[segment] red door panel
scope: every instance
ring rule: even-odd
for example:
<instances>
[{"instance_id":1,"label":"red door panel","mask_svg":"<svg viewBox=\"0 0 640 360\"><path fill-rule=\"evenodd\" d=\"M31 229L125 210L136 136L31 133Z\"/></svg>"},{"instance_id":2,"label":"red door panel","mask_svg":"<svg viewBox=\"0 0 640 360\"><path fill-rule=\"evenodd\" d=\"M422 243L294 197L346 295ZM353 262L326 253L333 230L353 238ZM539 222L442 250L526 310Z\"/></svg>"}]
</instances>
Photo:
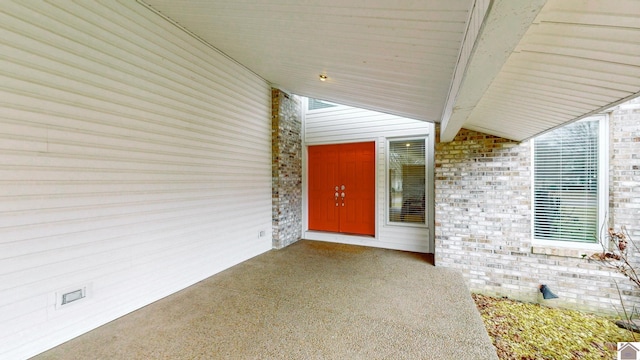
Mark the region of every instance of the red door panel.
<instances>
[{"instance_id":1,"label":"red door panel","mask_svg":"<svg viewBox=\"0 0 640 360\"><path fill-rule=\"evenodd\" d=\"M339 147L336 145L322 145L318 146L309 147L308 151L309 205L309 229L326 231L339 232L340 228L339 215L339 208L336 204L335 194L336 178L338 177L339 165Z\"/></svg>"},{"instance_id":2,"label":"red door panel","mask_svg":"<svg viewBox=\"0 0 640 360\"><path fill-rule=\"evenodd\" d=\"M344 206L341 206L340 219L340 231L346 233L369 235L375 235L375 146L373 142L365 143L346 144L341 152L340 170L340 174L344 181L345 188L344 193L345 193Z\"/></svg>"},{"instance_id":3,"label":"red door panel","mask_svg":"<svg viewBox=\"0 0 640 360\"><path fill-rule=\"evenodd\" d=\"M368 235L375 235L375 142L362 143L313 146L309 148L308 154L309 192L309 229L316 230ZM336 191L338 195L336 200Z\"/></svg>"}]
</instances>

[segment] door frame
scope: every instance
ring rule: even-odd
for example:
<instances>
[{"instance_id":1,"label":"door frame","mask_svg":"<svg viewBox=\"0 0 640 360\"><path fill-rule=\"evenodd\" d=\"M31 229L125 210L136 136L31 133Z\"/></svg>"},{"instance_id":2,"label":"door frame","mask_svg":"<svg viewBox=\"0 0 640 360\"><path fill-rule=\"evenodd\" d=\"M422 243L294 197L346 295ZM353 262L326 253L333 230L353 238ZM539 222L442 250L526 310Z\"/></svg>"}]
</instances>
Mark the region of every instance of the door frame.
<instances>
[{"instance_id":1,"label":"door frame","mask_svg":"<svg viewBox=\"0 0 640 360\"><path fill-rule=\"evenodd\" d=\"M331 108L302 111L302 204L301 239L325 241L424 253L433 253L435 249L435 194L434 179L435 143L436 131L435 124L337 104ZM376 191L375 198L376 209L375 230L375 237L308 231L308 183L307 146L349 143L374 142L376 147L375 180ZM393 224L386 224L386 216L384 212L386 197L386 162L384 158L387 150L386 141L392 138L426 136L428 149L427 168L427 192L428 196L427 227L405 226L397 226ZM303 108L307 109L307 99L303 98Z\"/></svg>"},{"instance_id":2,"label":"door frame","mask_svg":"<svg viewBox=\"0 0 640 360\"><path fill-rule=\"evenodd\" d=\"M350 139L339 141L314 142L308 143L303 140L302 149L303 156L302 161L302 239L375 247L423 253L433 253L435 246L435 206L434 201L435 189L433 185L434 175L434 165L435 150L433 133L416 135L426 137L426 146L430 149L426 159L427 193L427 210L426 214L427 220L428 242L424 244L412 244L387 241L381 227L391 225L385 224L386 214L381 217L380 212L386 211L379 206L385 206L384 197L386 193L386 188L380 193L380 186L386 186L386 159L380 163L380 147L385 145L390 138L384 136ZM375 236L366 236L317 231L309 230L308 213L308 146L336 144L358 143L361 142L375 142L375 185L376 189L375 196ZM421 231L425 227L405 226L392 226L396 229L404 229L408 231ZM380 166L385 167L385 173L381 179ZM403 137L416 137L411 134Z\"/></svg>"},{"instance_id":3,"label":"door frame","mask_svg":"<svg viewBox=\"0 0 640 360\"><path fill-rule=\"evenodd\" d=\"M375 246L376 241L371 240L378 240L379 234L379 218L378 214L380 207L377 189L379 185L378 177L379 165L378 167L379 145L379 139L376 137L367 138L351 139L342 141L338 141L314 143L303 143L302 149L303 153L302 170L302 230L303 238L312 238L312 240L316 240L341 243L358 245ZM375 214L374 218L375 224L375 236L337 233L309 230L309 198L308 187L309 183L308 172L308 147L319 145L334 145L356 143L365 143L363 142L374 142L374 186L375 200L374 198Z\"/></svg>"},{"instance_id":4,"label":"door frame","mask_svg":"<svg viewBox=\"0 0 640 360\"><path fill-rule=\"evenodd\" d=\"M307 219L310 224L313 220L315 230L309 231L328 232L374 238L376 233L376 223L378 219L377 206L377 189L376 182L378 161L375 141L359 141L337 144L311 145L304 147L307 151L307 187L311 183L321 183L328 186L321 194L308 190L306 198L308 202L307 209ZM337 196L340 191L347 194L346 199L342 199L342 207L338 207L338 197L328 205L327 195L333 200L333 193ZM323 176L334 172L330 168L324 169L325 164L333 164L336 177L326 185ZM318 162L314 161L314 168L309 168L309 152L313 148L315 156L320 156L324 161ZM321 216L324 220L311 216L311 200L313 200L313 214L321 213L326 216L332 213L333 221L326 221L326 217ZM374 165L362 169L363 173L352 172L349 164L358 167L364 164ZM362 203L363 201L367 204L363 214L357 214L358 202ZM338 184L346 185L346 189L338 190ZM317 174L313 177L308 176L311 169ZM363 187L367 189L371 186L370 191L362 191ZM317 175L324 180L316 179ZM366 158L361 157L366 153ZM336 207L332 206L335 201ZM328 173L322 171L327 169ZM357 177L351 178L350 175Z\"/></svg>"}]
</instances>

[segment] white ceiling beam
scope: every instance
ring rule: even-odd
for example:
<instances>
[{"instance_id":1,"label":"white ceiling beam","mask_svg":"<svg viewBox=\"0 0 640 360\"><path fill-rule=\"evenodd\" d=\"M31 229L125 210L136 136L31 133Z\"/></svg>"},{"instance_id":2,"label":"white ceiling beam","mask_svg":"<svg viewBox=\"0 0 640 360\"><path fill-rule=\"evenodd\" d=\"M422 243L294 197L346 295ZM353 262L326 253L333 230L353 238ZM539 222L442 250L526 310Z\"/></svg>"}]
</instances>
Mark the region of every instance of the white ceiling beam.
<instances>
[{"instance_id":1,"label":"white ceiling beam","mask_svg":"<svg viewBox=\"0 0 640 360\"><path fill-rule=\"evenodd\" d=\"M493 0L488 4L482 0L477 0L472 15L457 66L441 121L440 142L447 142L452 141L476 106L522 38L546 2L546 0ZM481 25L474 26L479 19Z\"/></svg>"}]
</instances>

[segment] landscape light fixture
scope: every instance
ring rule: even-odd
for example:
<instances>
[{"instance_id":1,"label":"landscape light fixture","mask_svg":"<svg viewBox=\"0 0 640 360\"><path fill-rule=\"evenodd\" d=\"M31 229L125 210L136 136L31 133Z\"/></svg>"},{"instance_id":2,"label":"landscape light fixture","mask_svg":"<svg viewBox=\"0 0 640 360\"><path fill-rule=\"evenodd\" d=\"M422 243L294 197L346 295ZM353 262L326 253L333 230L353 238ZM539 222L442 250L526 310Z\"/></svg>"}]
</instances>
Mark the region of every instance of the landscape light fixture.
<instances>
[{"instance_id":1,"label":"landscape light fixture","mask_svg":"<svg viewBox=\"0 0 640 360\"><path fill-rule=\"evenodd\" d=\"M539 286L539 289L543 296L543 299L547 300L548 299L554 299L559 297L551 291L548 287L548 286L543 284Z\"/></svg>"}]
</instances>

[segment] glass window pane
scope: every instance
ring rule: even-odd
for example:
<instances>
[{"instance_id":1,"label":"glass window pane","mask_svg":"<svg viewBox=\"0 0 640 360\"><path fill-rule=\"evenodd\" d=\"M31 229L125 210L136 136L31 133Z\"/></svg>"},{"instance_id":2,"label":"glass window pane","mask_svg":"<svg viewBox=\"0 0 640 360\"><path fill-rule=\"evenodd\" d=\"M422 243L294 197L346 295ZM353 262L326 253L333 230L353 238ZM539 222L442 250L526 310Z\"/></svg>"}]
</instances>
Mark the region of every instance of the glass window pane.
<instances>
[{"instance_id":1,"label":"glass window pane","mask_svg":"<svg viewBox=\"0 0 640 360\"><path fill-rule=\"evenodd\" d=\"M574 123L540 136L534 140L534 235L536 239L586 242L595 243L598 226L598 146L599 120L587 120Z\"/></svg>"},{"instance_id":2,"label":"glass window pane","mask_svg":"<svg viewBox=\"0 0 640 360\"><path fill-rule=\"evenodd\" d=\"M315 110L333 107L337 106L337 104L325 101L312 98L308 98L308 110Z\"/></svg>"},{"instance_id":3,"label":"glass window pane","mask_svg":"<svg viewBox=\"0 0 640 360\"><path fill-rule=\"evenodd\" d=\"M389 142L389 158L388 169L389 173L388 204L388 214L390 222L425 224L425 181L426 177L425 166L425 139L411 139L409 140L395 140Z\"/></svg>"}]
</instances>

